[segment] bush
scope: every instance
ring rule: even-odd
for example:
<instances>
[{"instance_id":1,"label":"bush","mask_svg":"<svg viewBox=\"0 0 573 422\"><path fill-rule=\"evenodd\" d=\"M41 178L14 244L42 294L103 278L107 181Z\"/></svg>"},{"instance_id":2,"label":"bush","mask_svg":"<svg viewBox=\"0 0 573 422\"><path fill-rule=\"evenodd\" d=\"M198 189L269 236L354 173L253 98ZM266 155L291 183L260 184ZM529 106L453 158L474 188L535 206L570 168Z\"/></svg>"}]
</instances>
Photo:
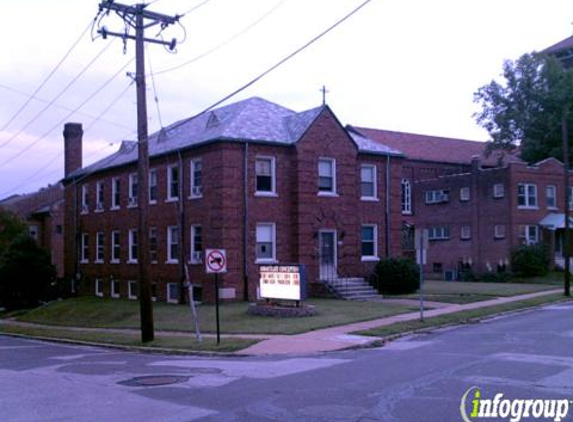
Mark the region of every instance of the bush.
<instances>
[{"instance_id":1,"label":"bush","mask_svg":"<svg viewBox=\"0 0 573 422\"><path fill-rule=\"evenodd\" d=\"M50 291L55 280L56 273L54 265L52 265L49 252L43 249L28 235L20 235L13 240L0 258L0 303L9 310L36 306L42 301L50 299Z\"/></svg>"},{"instance_id":2,"label":"bush","mask_svg":"<svg viewBox=\"0 0 573 422\"><path fill-rule=\"evenodd\" d=\"M520 247L512 253L512 270L517 276L524 277L544 276L544 275L548 274L550 261L547 249L542 245L529 245Z\"/></svg>"},{"instance_id":3,"label":"bush","mask_svg":"<svg viewBox=\"0 0 573 422\"><path fill-rule=\"evenodd\" d=\"M417 264L411 260L402 258L388 258L378 262L374 270L378 281L377 288L380 293L387 294L406 294L416 292L419 288L420 276Z\"/></svg>"}]
</instances>

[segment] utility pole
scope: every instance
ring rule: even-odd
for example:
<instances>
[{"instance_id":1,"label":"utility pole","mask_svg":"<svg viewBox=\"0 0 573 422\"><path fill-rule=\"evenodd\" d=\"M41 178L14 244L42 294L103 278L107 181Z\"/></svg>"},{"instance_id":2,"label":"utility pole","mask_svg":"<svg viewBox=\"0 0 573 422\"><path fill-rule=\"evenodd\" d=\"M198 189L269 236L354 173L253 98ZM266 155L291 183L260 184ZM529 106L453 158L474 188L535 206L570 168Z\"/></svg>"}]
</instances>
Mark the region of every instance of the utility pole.
<instances>
[{"instance_id":1,"label":"utility pole","mask_svg":"<svg viewBox=\"0 0 573 422\"><path fill-rule=\"evenodd\" d=\"M570 203L572 198L570 198L569 167L569 143L567 119L568 113L568 109L566 109L563 114L561 123L563 148L564 187L565 193L564 215L565 225L564 223L565 231L563 241L564 271L564 296L570 296L570 232Z\"/></svg>"},{"instance_id":2,"label":"utility pole","mask_svg":"<svg viewBox=\"0 0 573 422\"><path fill-rule=\"evenodd\" d=\"M135 40L136 64L136 73L135 77L137 101L138 157L137 173L138 177L138 203L139 215L138 238L138 276L141 328L141 338L143 343L154 341L154 328L151 283L149 275L149 265L150 261L149 252L149 169L147 109L145 75L144 44L148 42L168 46L172 51L175 47L176 39L169 42L150 38L145 38L144 33L145 29L159 24L163 28L178 21L179 16L173 17L145 10L146 4L126 5L116 3L112 0L106 0L99 4L100 11L115 11L130 27L135 29L135 37L127 32L122 33L110 32L104 26L97 31L106 39L108 35L122 38L125 44L127 39Z\"/></svg>"}]
</instances>

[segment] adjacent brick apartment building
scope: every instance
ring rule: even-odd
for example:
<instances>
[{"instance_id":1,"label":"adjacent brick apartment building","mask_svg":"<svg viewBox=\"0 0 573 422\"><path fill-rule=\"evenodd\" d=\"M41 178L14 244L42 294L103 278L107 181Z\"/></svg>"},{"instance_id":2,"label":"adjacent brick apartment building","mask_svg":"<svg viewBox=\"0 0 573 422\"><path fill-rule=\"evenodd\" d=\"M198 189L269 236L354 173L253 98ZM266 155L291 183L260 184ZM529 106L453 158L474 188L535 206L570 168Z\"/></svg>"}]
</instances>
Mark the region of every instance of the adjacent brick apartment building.
<instances>
[{"instance_id":1,"label":"adjacent brick apartment building","mask_svg":"<svg viewBox=\"0 0 573 422\"><path fill-rule=\"evenodd\" d=\"M343 127L327 105L299 113L259 98L250 98L174 124L149 137L150 156L149 195L145 198L138 197L136 170L137 144L125 141L116 153L90 166L82 168L81 157L82 125L68 124L64 133L66 148L66 230L77 235L66 237L66 275L79 281L80 291L103 296L133 298L137 297L137 206L143 199L150 202L149 226L152 291L159 300L178 301L181 281L187 265L192 282L202 287L202 300L212 301L214 297L213 277L206 274L202 262L204 249L217 247L227 249L228 273L222 276L222 297L231 300L255 300L257 293L259 265L274 263L301 263L306 265L310 293L321 289L320 279L367 275L380 257L401 255L401 186L403 157L400 152Z\"/></svg>"}]
</instances>

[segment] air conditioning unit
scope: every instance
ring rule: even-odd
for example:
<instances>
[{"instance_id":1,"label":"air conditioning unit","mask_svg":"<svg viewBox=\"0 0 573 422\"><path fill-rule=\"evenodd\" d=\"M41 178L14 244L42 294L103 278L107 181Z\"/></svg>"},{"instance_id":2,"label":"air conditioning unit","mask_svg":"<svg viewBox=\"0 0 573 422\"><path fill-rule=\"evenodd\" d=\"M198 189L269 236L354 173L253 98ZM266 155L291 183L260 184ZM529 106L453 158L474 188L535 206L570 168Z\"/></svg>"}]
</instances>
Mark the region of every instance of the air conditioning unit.
<instances>
[{"instance_id":1,"label":"air conditioning unit","mask_svg":"<svg viewBox=\"0 0 573 422\"><path fill-rule=\"evenodd\" d=\"M96 206L95 210L98 211L103 211L104 208L103 203L97 203Z\"/></svg>"},{"instance_id":2,"label":"air conditioning unit","mask_svg":"<svg viewBox=\"0 0 573 422\"><path fill-rule=\"evenodd\" d=\"M137 206L138 200L137 202L137 197L129 197L128 202L128 206Z\"/></svg>"},{"instance_id":3,"label":"air conditioning unit","mask_svg":"<svg viewBox=\"0 0 573 422\"><path fill-rule=\"evenodd\" d=\"M202 262L203 254L202 252L193 252L191 257L191 261L194 263L198 263Z\"/></svg>"},{"instance_id":4,"label":"air conditioning unit","mask_svg":"<svg viewBox=\"0 0 573 422\"><path fill-rule=\"evenodd\" d=\"M193 186L192 189L192 196L195 197L202 196L202 186Z\"/></svg>"},{"instance_id":5,"label":"air conditioning unit","mask_svg":"<svg viewBox=\"0 0 573 422\"><path fill-rule=\"evenodd\" d=\"M449 200L449 192L445 191L441 191L437 196L437 202L448 202Z\"/></svg>"},{"instance_id":6,"label":"air conditioning unit","mask_svg":"<svg viewBox=\"0 0 573 422\"><path fill-rule=\"evenodd\" d=\"M81 207L81 212L84 213L88 213L89 211L89 205L85 204L84 203Z\"/></svg>"}]
</instances>

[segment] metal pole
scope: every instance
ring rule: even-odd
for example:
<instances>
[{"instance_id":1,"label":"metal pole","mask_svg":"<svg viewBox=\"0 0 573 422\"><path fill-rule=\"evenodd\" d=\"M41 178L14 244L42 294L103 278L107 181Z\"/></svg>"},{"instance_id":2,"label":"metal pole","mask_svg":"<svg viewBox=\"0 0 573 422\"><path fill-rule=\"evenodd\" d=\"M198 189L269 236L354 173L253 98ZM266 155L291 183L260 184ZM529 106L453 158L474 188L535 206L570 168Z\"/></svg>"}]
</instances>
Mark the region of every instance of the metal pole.
<instances>
[{"instance_id":1,"label":"metal pole","mask_svg":"<svg viewBox=\"0 0 573 422\"><path fill-rule=\"evenodd\" d=\"M139 292L141 327L141 338L143 343L154 341L154 329L151 284L149 274L149 240L148 223L149 219L148 182L149 167L148 148L148 135L144 55L144 34L143 5L137 5L136 22L136 71L137 105L138 153L138 201L139 213L138 248Z\"/></svg>"},{"instance_id":2,"label":"metal pole","mask_svg":"<svg viewBox=\"0 0 573 422\"><path fill-rule=\"evenodd\" d=\"M422 231L419 237L419 246L418 244L419 252L419 261L420 283L420 321L424 322L424 283L423 268L425 257L426 252L424 248L424 232Z\"/></svg>"},{"instance_id":3,"label":"metal pole","mask_svg":"<svg viewBox=\"0 0 573 422\"><path fill-rule=\"evenodd\" d=\"M216 319L217 341L217 345L221 344L220 343L220 326L219 305L219 288L218 273L215 273L215 287L216 309Z\"/></svg>"},{"instance_id":4,"label":"metal pole","mask_svg":"<svg viewBox=\"0 0 573 422\"><path fill-rule=\"evenodd\" d=\"M570 212L569 205L570 201L569 186L569 156L568 133L568 127L567 120L568 110L565 110L563 114L561 123L563 147L563 157L565 201L564 206L565 231L563 241L564 267L564 296L570 296L570 253L569 249L570 241L570 224L569 220Z\"/></svg>"}]
</instances>

